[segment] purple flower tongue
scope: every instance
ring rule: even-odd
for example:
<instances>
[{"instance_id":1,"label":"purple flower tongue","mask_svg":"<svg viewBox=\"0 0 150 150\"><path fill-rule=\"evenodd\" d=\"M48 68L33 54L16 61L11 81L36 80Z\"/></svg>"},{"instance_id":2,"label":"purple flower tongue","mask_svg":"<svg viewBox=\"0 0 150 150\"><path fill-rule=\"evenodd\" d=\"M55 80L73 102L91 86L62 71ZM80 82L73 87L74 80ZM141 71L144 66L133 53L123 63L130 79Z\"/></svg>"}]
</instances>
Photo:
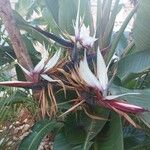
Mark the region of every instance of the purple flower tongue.
<instances>
[{"instance_id":1,"label":"purple flower tongue","mask_svg":"<svg viewBox=\"0 0 150 150\"><path fill-rule=\"evenodd\" d=\"M147 111L149 111L145 109L139 106L138 106L124 102L117 100L105 100L102 102L106 103L106 104L108 107L111 106L117 109L118 110L119 110L126 113L131 113L135 114L140 113Z\"/></svg>"}]
</instances>

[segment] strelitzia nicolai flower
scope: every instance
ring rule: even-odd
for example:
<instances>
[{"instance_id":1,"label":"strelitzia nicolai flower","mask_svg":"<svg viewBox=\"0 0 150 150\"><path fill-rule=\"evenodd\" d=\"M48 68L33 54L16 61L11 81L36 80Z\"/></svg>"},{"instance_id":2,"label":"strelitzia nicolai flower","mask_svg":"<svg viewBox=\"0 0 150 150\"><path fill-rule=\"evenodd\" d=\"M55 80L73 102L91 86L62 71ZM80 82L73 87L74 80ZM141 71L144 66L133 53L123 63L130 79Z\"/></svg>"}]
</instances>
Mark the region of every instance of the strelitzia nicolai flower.
<instances>
[{"instance_id":1,"label":"strelitzia nicolai flower","mask_svg":"<svg viewBox=\"0 0 150 150\"><path fill-rule=\"evenodd\" d=\"M53 79L48 75L47 76L47 72L53 68L57 64L61 54L61 50L59 50L54 54L52 58L48 59L49 55L48 51L44 48L40 50L37 51L41 53L41 57L42 57L41 61L33 68L35 69L30 70L30 71L25 68L20 64L17 61L17 63L21 68L23 71L28 77L30 81L12 81L0 82L0 85L16 87L29 87L29 88L35 84L39 83L40 82L40 78L42 78L48 81L49 82L53 82L57 81ZM37 45L41 46L40 44Z\"/></svg>"},{"instance_id":2,"label":"strelitzia nicolai flower","mask_svg":"<svg viewBox=\"0 0 150 150\"><path fill-rule=\"evenodd\" d=\"M96 75L91 71L88 65L87 59L86 56L86 51L85 51L83 60L81 60L79 65L78 72L79 77L85 82L87 86L92 88L95 90L97 103L104 107L109 108L113 110L126 118L129 122L135 126L137 126L136 125L132 119L127 115L127 113L131 113L135 114L145 112L143 111L148 111L143 108L142 107L131 104L128 103L122 100L118 100L118 98L121 99L119 98L125 95L138 94L140 93L128 93L117 95L108 95L109 82L108 75L107 76L109 66L110 65L106 66L105 62L101 53L100 50L97 50L97 60Z\"/></svg>"},{"instance_id":3,"label":"strelitzia nicolai flower","mask_svg":"<svg viewBox=\"0 0 150 150\"><path fill-rule=\"evenodd\" d=\"M76 44L78 42L83 46L87 48L91 48L96 40L98 40L94 37L90 36L90 34L89 27L86 27L83 23L82 25L78 25L77 21L74 28L75 30L75 38Z\"/></svg>"},{"instance_id":4,"label":"strelitzia nicolai flower","mask_svg":"<svg viewBox=\"0 0 150 150\"><path fill-rule=\"evenodd\" d=\"M86 27L83 22L79 21L81 20L79 17L79 12L80 0L79 1L78 6L78 10L76 19L74 27L75 35L75 40L76 44L78 42L83 46L87 48L91 48L96 40L97 40L94 36L92 36L94 37L90 36L90 31L89 27Z\"/></svg>"},{"instance_id":5,"label":"strelitzia nicolai flower","mask_svg":"<svg viewBox=\"0 0 150 150\"><path fill-rule=\"evenodd\" d=\"M44 118L46 113L50 116L55 115L57 111L57 105L53 91L52 85L50 83L54 82L58 82L59 84L59 85L63 86L63 84L60 80L56 80L51 77L50 77L49 73L51 73L51 72L57 64L61 54L61 50L58 50L49 60L49 54L47 50L40 44L38 44L38 52L41 53L41 57L42 57L41 61L31 70L30 71L25 68L20 64L17 62L18 64L29 79L31 81L12 81L0 82L0 85L13 87L32 88L36 87L40 85L40 89L38 91L38 99L40 104L42 117ZM47 96L49 96L51 101L50 110L50 114L49 111L49 106L47 98ZM46 80L46 89L45 86L42 79ZM42 46L42 49L39 48ZM47 92L46 94L46 90L47 88Z\"/></svg>"}]
</instances>

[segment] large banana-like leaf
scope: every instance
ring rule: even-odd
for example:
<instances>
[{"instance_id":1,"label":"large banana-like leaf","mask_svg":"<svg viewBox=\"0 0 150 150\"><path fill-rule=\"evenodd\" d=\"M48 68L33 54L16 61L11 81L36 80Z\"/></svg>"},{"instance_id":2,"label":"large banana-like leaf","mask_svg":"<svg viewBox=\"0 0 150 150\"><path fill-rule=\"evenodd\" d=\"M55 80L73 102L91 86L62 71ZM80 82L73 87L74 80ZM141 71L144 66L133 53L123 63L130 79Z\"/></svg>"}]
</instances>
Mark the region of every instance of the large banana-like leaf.
<instances>
[{"instance_id":1,"label":"large banana-like leaf","mask_svg":"<svg viewBox=\"0 0 150 150\"><path fill-rule=\"evenodd\" d=\"M123 35L123 33L129 22L135 13L137 9L137 7L135 7L129 14L124 21L118 32L112 42L110 51L109 52L107 56L107 60L106 58L108 64L108 62L109 62L115 52L117 46L121 36Z\"/></svg>"},{"instance_id":2,"label":"large banana-like leaf","mask_svg":"<svg viewBox=\"0 0 150 150\"><path fill-rule=\"evenodd\" d=\"M82 112L78 112L75 116L74 114L68 116L65 122L66 122L64 127L61 133L57 136L56 137L54 141L54 149L60 148L60 150L68 150L72 149L75 150L79 150L83 149L84 150L88 150L91 146L93 142L92 141L93 138L101 131L104 126L106 122L106 120L98 120L92 119L87 116ZM106 119L108 118L109 112L109 111L104 110L100 110L99 113L100 117L104 117Z\"/></svg>"},{"instance_id":3,"label":"large banana-like leaf","mask_svg":"<svg viewBox=\"0 0 150 150\"><path fill-rule=\"evenodd\" d=\"M87 133L85 141L82 147L83 147L83 150L88 150L90 148L89 145L90 143L92 146L92 142L91 144L93 138L101 131L106 123L106 121L99 121L92 119L91 120L88 126L87 125L88 129L87 127ZM100 114L105 116L106 119L109 115L109 111L107 111L104 109L105 110L97 109L100 110L99 113Z\"/></svg>"},{"instance_id":4,"label":"large banana-like leaf","mask_svg":"<svg viewBox=\"0 0 150 150\"><path fill-rule=\"evenodd\" d=\"M17 11L23 16L25 16L29 13L30 9L31 9L35 6L33 6L35 2L35 0L29 0L23 1L25 0L19 0L16 8L17 8Z\"/></svg>"},{"instance_id":5,"label":"large banana-like leaf","mask_svg":"<svg viewBox=\"0 0 150 150\"><path fill-rule=\"evenodd\" d=\"M59 25L61 28L62 29L73 35L74 34L73 21L73 19L74 21L76 17L77 7L76 3L79 1L75 0L59 0Z\"/></svg>"},{"instance_id":6,"label":"large banana-like leaf","mask_svg":"<svg viewBox=\"0 0 150 150\"><path fill-rule=\"evenodd\" d=\"M150 4L150 1L148 0L139 0L139 4L136 18L133 32L135 44L136 46L136 51L149 50L150 50L150 6L149 8Z\"/></svg>"},{"instance_id":7,"label":"large banana-like leaf","mask_svg":"<svg viewBox=\"0 0 150 150\"><path fill-rule=\"evenodd\" d=\"M121 117L117 114L115 112L111 112L110 118L111 116L110 122L109 122L105 125L104 130L99 134L100 135L96 137L96 141L94 145L94 149L100 150L98 149L107 150L122 150L124 149L123 142L123 133L122 128Z\"/></svg>"},{"instance_id":8,"label":"large banana-like leaf","mask_svg":"<svg viewBox=\"0 0 150 150\"><path fill-rule=\"evenodd\" d=\"M19 146L19 150L37 150L43 138L47 135L52 131L55 132L59 130L61 127L62 129L63 123L58 122L54 120L44 119L46 120L42 120L38 122L32 127L31 131L28 136L27 136L22 140L20 145Z\"/></svg>"},{"instance_id":9,"label":"large banana-like leaf","mask_svg":"<svg viewBox=\"0 0 150 150\"><path fill-rule=\"evenodd\" d=\"M122 5L120 4L119 3L120 0L116 0L112 11L110 17L110 18L107 23L105 27L105 31L103 37L102 44L102 48L108 47L110 45L110 41L113 33L113 30L115 22L117 15L120 11L122 9Z\"/></svg>"},{"instance_id":10,"label":"large banana-like leaf","mask_svg":"<svg viewBox=\"0 0 150 150\"><path fill-rule=\"evenodd\" d=\"M139 129L133 128L132 126L128 126L123 129L124 137L124 142L125 150L149 150L150 143L150 139L149 134L147 131Z\"/></svg>"},{"instance_id":11,"label":"large banana-like leaf","mask_svg":"<svg viewBox=\"0 0 150 150\"><path fill-rule=\"evenodd\" d=\"M101 49L105 48L109 46L110 46L110 42L112 35L112 33L116 17L119 11L121 10L122 6L119 2L121 0L118 0L114 1L114 5L112 5L112 0L107 0L103 1L99 0L97 2L97 12L96 29L96 38L99 38L99 41L98 39L95 45L97 47L99 43L100 50Z\"/></svg>"},{"instance_id":12,"label":"large banana-like leaf","mask_svg":"<svg viewBox=\"0 0 150 150\"><path fill-rule=\"evenodd\" d=\"M59 35L60 33L59 25L58 24L54 19L55 19L47 7L44 7L42 10L42 17L46 23L47 29L49 29L49 31Z\"/></svg>"},{"instance_id":13,"label":"large banana-like leaf","mask_svg":"<svg viewBox=\"0 0 150 150\"><path fill-rule=\"evenodd\" d=\"M59 150L57 149L62 150L71 150L72 149L71 146L66 139L64 135L60 133L61 134L56 135L55 139L54 140L54 150Z\"/></svg>"},{"instance_id":14,"label":"large banana-like leaf","mask_svg":"<svg viewBox=\"0 0 150 150\"><path fill-rule=\"evenodd\" d=\"M19 29L24 30L31 34L32 38L33 38L40 42L41 43L50 43L49 39L45 36L39 32L35 30L32 26L30 26L28 22L24 20L22 16L18 13L15 11L14 12L15 20L17 25Z\"/></svg>"},{"instance_id":15,"label":"large banana-like leaf","mask_svg":"<svg viewBox=\"0 0 150 150\"><path fill-rule=\"evenodd\" d=\"M78 5L78 0L59 0L59 25L63 30L68 32L70 34L74 35L73 21L75 21L77 13ZM80 7L80 15L83 19L87 27L87 25L89 25L92 32L93 30L93 22L91 13L90 2L89 0L81 0Z\"/></svg>"},{"instance_id":16,"label":"large banana-like leaf","mask_svg":"<svg viewBox=\"0 0 150 150\"><path fill-rule=\"evenodd\" d=\"M137 74L145 71L149 69L150 69L150 52L148 49L147 51L143 51L132 54L125 57L119 61L118 66L118 74L119 78L123 80L127 79L127 76L128 78L130 74Z\"/></svg>"},{"instance_id":17,"label":"large banana-like leaf","mask_svg":"<svg viewBox=\"0 0 150 150\"><path fill-rule=\"evenodd\" d=\"M59 15L59 0L45 0L46 7L47 7L49 11L52 15L56 23L58 24L59 17L58 19Z\"/></svg>"},{"instance_id":18,"label":"large banana-like leaf","mask_svg":"<svg viewBox=\"0 0 150 150\"><path fill-rule=\"evenodd\" d=\"M72 147L69 142L68 142L63 134L60 134L56 135L56 137L54 143L54 150L89 150L91 146L93 143L94 142L88 142L87 145L86 149L83 148L83 145L79 145Z\"/></svg>"}]
</instances>

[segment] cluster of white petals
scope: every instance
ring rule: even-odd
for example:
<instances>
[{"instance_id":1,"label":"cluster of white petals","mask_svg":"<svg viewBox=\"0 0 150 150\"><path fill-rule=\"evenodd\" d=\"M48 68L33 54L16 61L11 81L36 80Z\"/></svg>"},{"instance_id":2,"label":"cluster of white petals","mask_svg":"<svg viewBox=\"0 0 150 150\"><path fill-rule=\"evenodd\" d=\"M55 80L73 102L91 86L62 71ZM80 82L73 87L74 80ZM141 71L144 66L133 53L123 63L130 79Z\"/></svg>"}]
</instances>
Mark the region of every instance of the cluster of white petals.
<instances>
[{"instance_id":1,"label":"cluster of white petals","mask_svg":"<svg viewBox=\"0 0 150 150\"><path fill-rule=\"evenodd\" d=\"M86 27L85 25L81 20L79 16L79 8L80 2L79 0L78 9L77 15L74 27L75 35L75 41L80 43L82 46L86 47L91 48L96 40L97 40L94 36L90 36L90 31L89 27Z\"/></svg>"},{"instance_id":2,"label":"cluster of white petals","mask_svg":"<svg viewBox=\"0 0 150 150\"><path fill-rule=\"evenodd\" d=\"M132 94L140 94L138 93L128 93L117 95L107 95L108 91L107 93L109 83L108 76L108 67L110 66L106 66L105 62L101 53L99 49L97 51L97 65L96 69L97 75L93 74L93 73L90 69L88 65L87 59L86 56L86 51L85 51L83 60L80 61L79 68L79 75L81 78L82 79L86 82L88 86L95 88L102 92L102 93L105 98L105 99L110 100L115 99L122 96Z\"/></svg>"},{"instance_id":3,"label":"cluster of white petals","mask_svg":"<svg viewBox=\"0 0 150 150\"><path fill-rule=\"evenodd\" d=\"M42 58L38 64L36 65L32 71L29 71L22 66L18 63L18 64L24 72L27 75L32 78L32 77L34 73L38 74L43 78L48 81L53 82L51 81L56 81L54 80L47 75L46 72L51 69L57 64L59 59L61 55L61 50L58 50L49 60L49 54L47 50L46 50L44 46L39 43L38 42L38 47L37 45L36 50L41 54L41 58ZM38 48L39 46L39 50Z\"/></svg>"},{"instance_id":4,"label":"cluster of white petals","mask_svg":"<svg viewBox=\"0 0 150 150\"><path fill-rule=\"evenodd\" d=\"M77 23L74 28L75 30L75 41L78 42L85 47L90 47L91 48L96 40L98 40L93 36L94 37L90 36L90 34L89 27L86 27L83 23L82 25L78 27Z\"/></svg>"}]
</instances>

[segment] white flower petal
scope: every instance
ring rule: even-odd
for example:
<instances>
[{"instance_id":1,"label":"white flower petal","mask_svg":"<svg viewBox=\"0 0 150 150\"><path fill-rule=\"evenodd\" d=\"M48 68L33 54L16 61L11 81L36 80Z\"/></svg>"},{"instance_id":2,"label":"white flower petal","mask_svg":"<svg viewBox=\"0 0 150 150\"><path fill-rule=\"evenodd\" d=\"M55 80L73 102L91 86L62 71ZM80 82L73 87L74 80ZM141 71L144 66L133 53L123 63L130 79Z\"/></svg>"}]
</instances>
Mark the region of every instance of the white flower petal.
<instances>
[{"instance_id":1,"label":"white flower petal","mask_svg":"<svg viewBox=\"0 0 150 150\"><path fill-rule=\"evenodd\" d=\"M35 66L34 71L34 72L38 73L44 68L45 64L45 59L43 59Z\"/></svg>"},{"instance_id":2,"label":"white flower petal","mask_svg":"<svg viewBox=\"0 0 150 150\"><path fill-rule=\"evenodd\" d=\"M52 78L45 74L41 74L41 77L47 81L50 82L57 82L59 80L53 80Z\"/></svg>"},{"instance_id":3,"label":"white flower petal","mask_svg":"<svg viewBox=\"0 0 150 150\"><path fill-rule=\"evenodd\" d=\"M90 27L86 27L83 23L80 29L80 38L81 40L84 39L88 38L90 33L89 28Z\"/></svg>"},{"instance_id":4,"label":"white flower petal","mask_svg":"<svg viewBox=\"0 0 150 150\"><path fill-rule=\"evenodd\" d=\"M90 36L90 32L89 27L86 27L83 23L80 30L80 35L79 39L83 46L85 46L92 47L94 43L97 39L94 37Z\"/></svg>"},{"instance_id":5,"label":"white flower petal","mask_svg":"<svg viewBox=\"0 0 150 150\"><path fill-rule=\"evenodd\" d=\"M59 59L61 54L61 50L57 51L54 55L48 62L45 66L44 71L45 72L54 67L57 63Z\"/></svg>"},{"instance_id":6,"label":"white flower petal","mask_svg":"<svg viewBox=\"0 0 150 150\"><path fill-rule=\"evenodd\" d=\"M127 95L136 95L141 93L123 93L125 94L116 95L112 95L106 96L104 97L108 100L112 100L117 98L120 97Z\"/></svg>"},{"instance_id":7,"label":"white flower petal","mask_svg":"<svg viewBox=\"0 0 150 150\"><path fill-rule=\"evenodd\" d=\"M79 74L80 76L89 86L94 87L95 87L101 90L101 87L98 80L94 74L93 74L89 68L87 61L86 55L86 51L85 50L84 57L83 61L80 61L79 70Z\"/></svg>"},{"instance_id":8,"label":"white flower petal","mask_svg":"<svg viewBox=\"0 0 150 150\"><path fill-rule=\"evenodd\" d=\"M38 43L34 44L35 50L41 54L42 59L44 59L46 61L48 58L49 54L47 50L45 49L45 45L44 47L41 43L37 42Z\"/></svg>"},{"instance_id":9,"label":"white flower petal","mask_svg":"<svg viewBox=\"0 0 150 150\"><path fill-rule=\"evenodd\" d=\"M83 39L82 38L82 42L81 40L83 46L88 47L92 47L94 43L97 39L93 37L87 36Z\"/></svg>"},{"instance_id":10,"label":"white flower petal","mask_svg":"<svg viewBox=\"0 0 150 150\"><path fill-rule=\"evenodd\" d=\"M107 72L108 70L106 66L105 62L101 53L99 49L97 51L97 76L101 85L104 91L105 90L107 89L108 81L108 77Z\"/></svg>"}]
</instances>

